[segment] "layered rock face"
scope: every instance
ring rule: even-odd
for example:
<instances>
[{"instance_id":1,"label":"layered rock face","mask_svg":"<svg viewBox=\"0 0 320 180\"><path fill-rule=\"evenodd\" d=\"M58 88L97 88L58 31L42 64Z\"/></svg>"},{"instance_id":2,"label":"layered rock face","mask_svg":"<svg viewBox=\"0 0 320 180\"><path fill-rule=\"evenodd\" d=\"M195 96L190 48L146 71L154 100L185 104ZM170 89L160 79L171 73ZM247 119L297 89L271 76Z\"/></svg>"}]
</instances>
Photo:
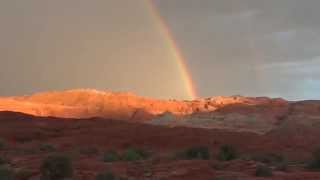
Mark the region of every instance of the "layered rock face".
<instances>
[{"instance_id":1,"label":"layered rock face","mask_svg":"<svg viewBox=\"0 0 320 180\"><path fill-rule=\"evenodd\" d=\"M45 117L50 116L64 118L80 118L100 117L108 119L131 121L132 122L144 122L158 125L175 126L180 126L215 129L225 129L235 131L248 131L260 133L265 133L288 124L302 124L305 126L311 126L320 121L320 101L312 101L290 102L283 99L273 99L265 97L244 97L240 96L222 97L214 97L189 101L167 100L159 100L150 98L140 97L130 93L122 93L104 92L93 90L68 90L70 91L50 92L40 93L29 96L15 97L6 97L0 98L0 111L9 111L20 112L37 116Z\"/></svg>"},{"instance_id":2,"label":"layered rock face","mask_svg":"<svg viewBox=\"0 0 320 180\"><path fill-rule=\"evenodd\" d=\"M118 93L104 92L93 90L69 90L71 91L51 92L40 93L29 96L17 97L6 97L0 98L0 111L12 111L25 113L38 116L50 116L66 118L77 118L100 117L121 120L137 120L144 121L149 119L156 115L161 114L167 111L179 115L191 114L197 108L192 106L195 103L170 100L170 101L157 100L149 98L140 97L130 93Z\"/></svg>"},{"instance_id":3,"label":"layered rock face","mask_svg":"<svg viewBox=\"0 0 320 180\"><path fill-rule=\"evenodd\" d=\"M101 117L114 119L129 120L134 119L138 120L136 116L140 117L140 121L144 121L155 115L157 115L168 112L178 116L188 115L198 113L212 112L229 105L239 104L246 105L273 104L285 104L286 101L278 99L237 97L218 97L203 99L192 101L162 100L140 97L130 93L120 93L104 92L93 90L69 90L71 91L51 92L40 93L29 96L15 97L6 97L0 98L0 110L5 111L12 111L21 112L38 116L51 116L67 118L76 118Z\"/></svg>"}]
</instances>

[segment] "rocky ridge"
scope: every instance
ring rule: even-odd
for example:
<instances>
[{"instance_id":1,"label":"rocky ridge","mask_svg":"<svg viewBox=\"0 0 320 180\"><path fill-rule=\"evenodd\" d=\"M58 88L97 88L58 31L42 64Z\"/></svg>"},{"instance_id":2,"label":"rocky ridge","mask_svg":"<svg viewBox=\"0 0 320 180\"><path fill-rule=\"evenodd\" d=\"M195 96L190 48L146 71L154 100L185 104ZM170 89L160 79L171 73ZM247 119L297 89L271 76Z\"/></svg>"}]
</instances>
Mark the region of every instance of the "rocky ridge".
<instances>
[{"instance_id":1,"label":"rocky ridge","mask_svg":"<svg viewBox=\"0 0 320 180\"><path fill-rule=\"evenodd\" d=\"M0 111L8 111L19 112L37 116L46 117L75 118L79 119L83 118L98 117L108 119L121 120L133 122L144 122L158 125L194 127L198 128L221 129L225 129L233 131L247 131L259 133L266 133L278 128L289 128L291 124L312 127L316 125L320 122L320 101L307 101L293 102L278 98L233 96L227 97L222 96L199 99L191 101L169 100L161 100L137 96L131 93L118 93L84 89L82 90L75 90L61 91L38 93L30 96L10 97L4 97L0 98Z\"/></svg>"}]
</instances>

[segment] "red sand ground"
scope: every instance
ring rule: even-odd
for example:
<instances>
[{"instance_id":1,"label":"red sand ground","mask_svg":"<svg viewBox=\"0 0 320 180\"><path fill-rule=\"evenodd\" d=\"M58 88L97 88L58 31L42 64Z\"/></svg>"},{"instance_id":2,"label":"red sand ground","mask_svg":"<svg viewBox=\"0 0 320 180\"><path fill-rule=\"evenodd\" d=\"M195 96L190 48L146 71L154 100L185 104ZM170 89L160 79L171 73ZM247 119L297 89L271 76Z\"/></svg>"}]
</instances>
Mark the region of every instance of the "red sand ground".
<instances>
[{"instance_id":1,"label":"red sand ground","mask_svg":"<svg viewBox=\"0 0 320 180\"><path fill-rule=\"evenodd\" d=\"M73 90L61 92L40 93L30 96L0 98L0 111L5 111L0 113L0 138L5 139L8 144L7 148L0 151L0 155L9 158L11 166L17 171L21 169L29 169L34 173L30 179L39 180L39 167L43 158L51 153L39 151L39 146L44 143L56 146L58 152L68 153L73 159L75 171L75 180L94 180L97 173L109 169L124 179L172 180L181 179L185 180L204 179L213 180L217 177L223 176L226 180L276 179L281 180L320 180L320 172L311 172L304 169L305 164L310 158L312 152L320 146L320 101L289 102L282 99L254 98L236 96L232 97L216 97L191 101L161 100L139 97L129 93L118 93L102 92L91 90ZM268 153L281 154L287 158L289 165L288 172L274 170L274 176L269 178L256 178L254 174L258 162L247 157ZM126 162L104 163L101 159L103 152L113 149L121 153L129 147L136 147L145 149L151 152L151 159L137 162ZM171 157L179 151L198 145L208 146L213 159L209 160L175 160ZM242 158L229 162L219 162L216 158L220 146L225 144L233 145L238 151ZM169 112L168 120L153 122L164 112ZM97 152L89 154L82 152L95 148ZM167 125L157 126L151 124Z\"/></svg>"},{"instance_id":2,"label":"red sand ground","mask_svg":"<svg viewBox=\"0 0 320 180\"><path fill-rule=\"evenodd\" d=\"M182 179L186 180L203 179L213 180L217 177L223 176L227 179L254 180L252 179L307 180L320 180L320 173L306 171L299 162L304 162L309 158L312 151L317 147L320 142L319 136L320 132L302 128L299 132L295 131L287 131L283 134L276 131L263 135L241 132L229 132L218 130L195 129L182 127L172 128L133 123L95 118L82 120L36 117L18 113L6 112L0 112L0 136L8 142L8 148L1 150L0 154L9 158L14 169L30 169L34 173L31 179L39 179L39 167L41 160L50 153L38 151L39 144L46 143L55 145L58 151L68 153L73 157L76 180L92 180L97 173L110 168L116 175L121 176L125 179L166 179L175 180ZM288 172L274 171L274 176L269 178L256 178L254 173L257 162L250 160L236 160L229 162L220 162L215 159L219 147L224 144L230 144L236 147L242 156L260 153L281 153L288 157L290 164ZM127 162L105 163L101 160L102 153L110 148L121 152L130 147L137 147L147 149L152 155L150 160L135 162ZM190 161L182 160L172 160L172 155L178 151L197 145L205 145L209 147L213 157L211 161L195 160ZM90 155L80 153L81 149L95 148L99 151Z\"/></svg>"}]
</instances>

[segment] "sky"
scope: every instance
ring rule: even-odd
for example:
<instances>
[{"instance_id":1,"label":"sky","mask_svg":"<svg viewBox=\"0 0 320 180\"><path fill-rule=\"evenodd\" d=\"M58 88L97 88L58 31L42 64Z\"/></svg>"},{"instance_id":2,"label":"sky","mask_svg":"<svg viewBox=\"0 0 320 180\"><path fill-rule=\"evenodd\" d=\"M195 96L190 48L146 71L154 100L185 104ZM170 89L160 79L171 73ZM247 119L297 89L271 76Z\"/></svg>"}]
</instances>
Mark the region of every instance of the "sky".
<instances>
[{"instance_id":1,"label":"sky","mask_svg":"<svg viewBox=\"0 0 320 180\"><path fill-rule=\"evenodd\" d=\"M148 6L147 0L78 0L60 1L38 0L0 0L0 85L0 95L4 96L28 94L41 91L82 88L93 88L103 90L130 91L140 95L161 98L189 98L181 74L178 70L176 61L166 35ZM320 48L320 0L168 0L155 0L156 11L164 20L183 56L189 70L195 88L199 97L226 95L264 96L281 97L292 100L303 99L320 99Z\"/></svg>"}]
</instances>

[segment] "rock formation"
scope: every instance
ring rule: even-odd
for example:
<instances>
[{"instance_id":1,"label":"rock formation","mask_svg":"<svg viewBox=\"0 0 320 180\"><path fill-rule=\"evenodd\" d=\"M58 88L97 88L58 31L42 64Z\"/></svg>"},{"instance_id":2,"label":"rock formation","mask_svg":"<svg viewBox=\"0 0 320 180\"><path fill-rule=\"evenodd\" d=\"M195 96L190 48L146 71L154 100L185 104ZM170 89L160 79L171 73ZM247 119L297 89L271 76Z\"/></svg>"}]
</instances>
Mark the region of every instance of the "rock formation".
<instances>
[{"instance_id":1,"label":"rock formation","mask_svg":"<svg viewBox=\"0 0 320 180\"><path fill-rule=\"evenodd\" d=\"M20 112L37 116L46 117L75 118L79 119L83 118L100 117L108 119L121 120L135 122L144 122L158 125L175 126L180 126L215 129L226 129L234 131L247 131L259 133L265 133L279 127L283 124L294 123L303 124L309 127L320 119L320 101L310 101L292 102L277 98L232 96L230 97L214 97L199 99L192 101L166 100L161 100L137 96L131 93L122 93L104 92L93 90L70 90L68 91L38 93L30 96L12 97L4 97L0 98L0 111L7 111Z\"/></svg>"}]
</instances>

